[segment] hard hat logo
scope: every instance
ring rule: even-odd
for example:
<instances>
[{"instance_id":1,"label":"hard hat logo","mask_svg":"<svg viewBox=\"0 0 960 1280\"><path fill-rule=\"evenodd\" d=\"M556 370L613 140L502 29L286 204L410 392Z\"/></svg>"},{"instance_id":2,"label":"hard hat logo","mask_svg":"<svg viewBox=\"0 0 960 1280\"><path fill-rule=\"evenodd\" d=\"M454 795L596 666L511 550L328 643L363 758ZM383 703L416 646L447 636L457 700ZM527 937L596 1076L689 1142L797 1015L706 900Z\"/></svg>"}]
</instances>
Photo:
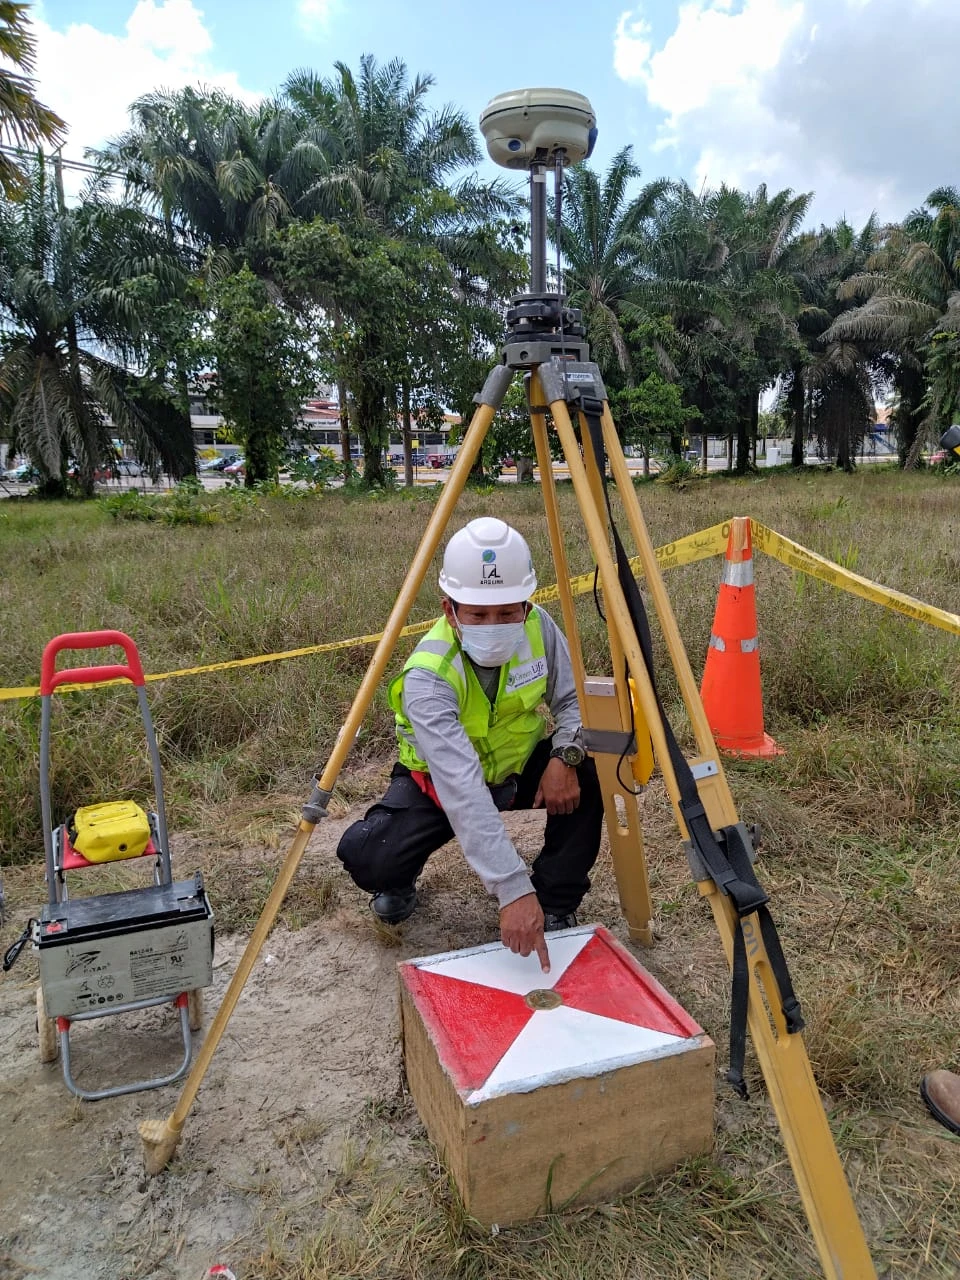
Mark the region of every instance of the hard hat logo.
<instances>
[{"instance_id":1,"label":"hard hat logo","mask_svg":"<svg viewBox=\"0 0 960 1280\"><path fill-rule=\"evenodd\" d=\"M483 517L472 521L452 536L447 546L439 579L440 589L454 601L461 604L483 604L489 600L491 588L496 590L498 603L525 603L536 589L536 577L529 548L521 534L500 519Z\"/></svg>"}]
</instances>

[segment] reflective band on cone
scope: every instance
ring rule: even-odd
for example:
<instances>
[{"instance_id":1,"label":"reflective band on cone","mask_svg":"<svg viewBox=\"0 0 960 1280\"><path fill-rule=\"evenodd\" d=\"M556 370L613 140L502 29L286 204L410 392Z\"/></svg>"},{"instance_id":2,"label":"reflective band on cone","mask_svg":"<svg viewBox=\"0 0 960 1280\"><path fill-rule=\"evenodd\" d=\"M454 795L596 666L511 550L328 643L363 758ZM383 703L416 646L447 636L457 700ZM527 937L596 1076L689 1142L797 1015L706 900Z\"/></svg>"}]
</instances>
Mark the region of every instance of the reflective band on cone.
<instances>
[{"instance_id":1,"label":"reflective band on cone","mask_svg":"<svg viewBox=\"0 0 960 1280\"><path fill-rule=\"evenodd\" d=\"M705 711L718 748L736 754L761 757L782 754L782 749L764 730L750 520L743 516L732 520L713 626L706 658L701 693Z\"/></svg>"}]
</instances>

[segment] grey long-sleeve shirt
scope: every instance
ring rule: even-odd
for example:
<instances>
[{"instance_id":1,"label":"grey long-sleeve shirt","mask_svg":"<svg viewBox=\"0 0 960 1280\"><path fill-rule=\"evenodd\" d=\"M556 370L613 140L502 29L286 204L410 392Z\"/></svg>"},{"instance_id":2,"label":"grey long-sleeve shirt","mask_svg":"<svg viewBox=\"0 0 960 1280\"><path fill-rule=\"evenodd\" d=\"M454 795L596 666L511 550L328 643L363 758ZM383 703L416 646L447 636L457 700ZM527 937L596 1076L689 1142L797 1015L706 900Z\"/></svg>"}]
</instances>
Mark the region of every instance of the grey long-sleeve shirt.
<instances>
[{"instance_id":1,"label":"grey long-sleeve shirt","mask_svg":"<svg viewBox=\"0 0 960 1280\"><path fill-rule=\"evenodd\" d=\"M431 671L415 668L405 674L402 687L403 706L440 801L467 860L501 908L532 891L527 868L511 841L484 780L480 760L459 719L458 697L448 682ZM554 744L561 747L575 741L581 722L568 646L563 634L548 614L537 608L541 624L547 668L546 702L555 721Z\"/></svg>"}]
</instances>

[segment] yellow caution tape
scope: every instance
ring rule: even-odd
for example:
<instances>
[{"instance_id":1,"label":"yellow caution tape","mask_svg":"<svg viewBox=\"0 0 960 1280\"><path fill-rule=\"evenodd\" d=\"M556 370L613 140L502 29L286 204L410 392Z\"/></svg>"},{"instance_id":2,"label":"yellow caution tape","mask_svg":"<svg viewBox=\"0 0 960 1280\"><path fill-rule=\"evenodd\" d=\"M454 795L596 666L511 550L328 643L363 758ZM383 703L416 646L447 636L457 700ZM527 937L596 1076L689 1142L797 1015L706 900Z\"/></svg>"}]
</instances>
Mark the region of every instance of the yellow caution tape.
<instances>
[{"instance_id":1,"label":"yellow caution tape","mask_svg":"<svg viewBox=\"0 0 960 1280\"><path fill-rule=\"evenodd\" d=\"M912 618L960 635L960 617L873 582L849 571L751 519L751 529L754 547L791 567L868 600L893 609ZM284 651L146 675L146 682L152 682L253 666L377 643L383 632ZM657 564L661 570L687 565L725 552L731 524L725 521L656 549ZM39 686L0 688L0 702L38 696ZM571 578L570 588L573 595L587 594L595 588L593 572ZM559 587L553 583L538 590L532 597L538 604L559 600ZM435 619L405 626L399 634L403 637L424 634L434 623ZM99 687L92 683L61 685L57 693ZM635 573L643 572L638 556L629 561ZM123 681L104 681L103 686Z\"/></svg>"},{"instance_id":2,"label":"yellow caution tape","mask_svg":"<svg viewBox=\"0 0 960 1280\"><path fill-rule=\"evenodd\" d=\"M661 570L682 566L725 552L730 526L729 522L724 522L656 549L655 553ZM594 589L594 572L570 578L570 588L573 595L587 594ZM546 603L559 599L559 587L555 584L537 590L532 599L538 603ZM629 561L634 573L643 573L639 557L635 557Z\"/></svg>"},{"instance_id":3,"label":"yellow caution tape","mask_svg":"<svg viewBox=\"0 0 960 1280\"><path fill-rule=\"evenodd\" d=\"M383 636L381 632L373 634L264 655L257 655L245 658L145 675L145 682L150 683L180 677L190 676L257 665L343 649L377 642ZM15 688L0 688L0 701L37 696L40 692L39 686ZM123 680L63 684L56 689L57 693L89 689L128 682ZM400 636L411 636L425 633L434 625L435 619L426 622L408 625L401 630Z\"/></svg>"},{"instance_id":4,"label":"yellow caution tape","mask_svg":"<svg viewBox=\"0 0 960 1280\"><path fill-rule=\"evenodd\" d=\"M867 600L891 609L911 618L960 635L960 616L927 604L903 593L880 585L848 570L807 549L756 521L751 520L751 529L754 546L792 568Z\"/></svg>"}]
</instances>

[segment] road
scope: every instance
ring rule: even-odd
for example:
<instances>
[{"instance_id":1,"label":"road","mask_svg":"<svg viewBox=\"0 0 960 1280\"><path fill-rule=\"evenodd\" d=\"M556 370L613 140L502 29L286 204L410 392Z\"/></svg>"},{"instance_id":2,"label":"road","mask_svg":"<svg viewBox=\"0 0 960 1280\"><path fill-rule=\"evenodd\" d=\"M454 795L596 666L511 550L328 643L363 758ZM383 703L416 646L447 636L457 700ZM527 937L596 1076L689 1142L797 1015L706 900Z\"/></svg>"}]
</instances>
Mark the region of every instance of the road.
<instances>
[{"instance_id":1,"label":"road","mask_svg":"<svg viewBox=\"0 0 960 1280\"><path fill-rule=\"evenodd\" d=\"M166 482L154 487L147 478L125 477L117 481L98 483L95 490L101 496L133 489L149 493L165 492L172 486ZM449 468L435 468L423 465L414 467L414 484L420 488L444 483L450 473ZM203 473L200 477L203 488L208 491L216 491L243 482L233 478L227 478L215 473ZM32 485L0 480L0 498L24 496L30 492ZM865 455L856 459L857 465L895 461L896 455L871 456ZM628 468L632 476L643 476L643 459L626 458ZM553 469L556 479L569 479L569 469L566 463L554 461ZM709 458L707 467L711 472L725 470L726 458ZM515 468L505 468L500 477L501 483L516 483L517 475ZM660 465L651 459L650 470L652 476L657 474ZM394 467L398 481L402 485L403 467ZM819 460L807 457L807 465L816 465ZM534 477L538 483L540 478L539 468L534 467Z\"/></svg>"}]
</instances>

